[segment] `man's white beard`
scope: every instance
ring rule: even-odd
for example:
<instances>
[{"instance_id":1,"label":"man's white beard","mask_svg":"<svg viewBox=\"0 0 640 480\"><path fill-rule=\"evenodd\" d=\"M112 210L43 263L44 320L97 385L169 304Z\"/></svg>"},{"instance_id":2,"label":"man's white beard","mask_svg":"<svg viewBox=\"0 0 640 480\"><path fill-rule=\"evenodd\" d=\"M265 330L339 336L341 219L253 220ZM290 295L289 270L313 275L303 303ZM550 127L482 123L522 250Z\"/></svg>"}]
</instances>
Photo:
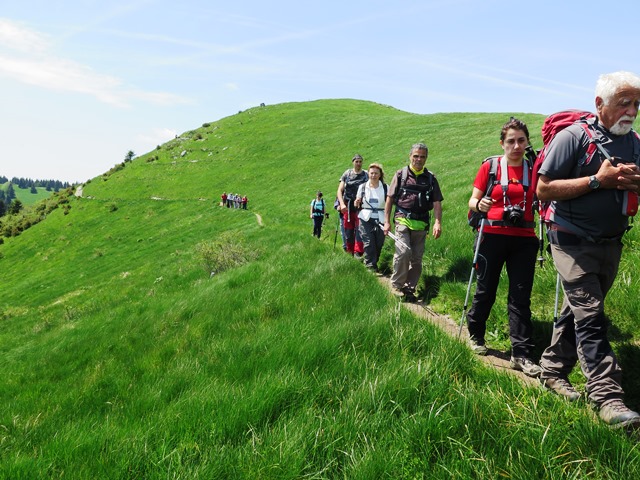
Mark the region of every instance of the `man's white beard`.
<instances>
[{"instance_id":1,"label":"man's white beard","mask_svg":"<svg viewBox=\"0 0 640 480\"><path fill-rule=\"evenodd\" d=\"M636 119L633 117L625 115L618 120L610 129L611 133L615 135L625 135L630 132L632 128L632 124L627 124L623 125L619 122L626 121L630 121L632 122Z\"/></svg>"}]
</instances>

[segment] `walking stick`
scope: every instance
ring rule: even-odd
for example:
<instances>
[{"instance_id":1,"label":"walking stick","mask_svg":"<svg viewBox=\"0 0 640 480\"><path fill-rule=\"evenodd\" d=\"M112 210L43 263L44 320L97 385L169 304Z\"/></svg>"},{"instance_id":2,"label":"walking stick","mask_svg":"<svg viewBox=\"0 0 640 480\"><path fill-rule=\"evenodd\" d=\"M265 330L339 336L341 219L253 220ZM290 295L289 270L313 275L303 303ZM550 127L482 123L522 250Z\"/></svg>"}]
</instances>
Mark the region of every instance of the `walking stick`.
<instances>
[{"instance_id":1,"label":"walking stick","mask_svg":"<svg viewBox=\"0 0 640 480\"><path fill-rule=\"evenodd\" d=\"M539 255L537 259L539 263L540 267L542 267L545 259L544 254L543 256L544 251L544 247L543 226L543 222L542 215L540 215L539 224Z\"/></svg>"},{"instance_id":2,"label":"walking stick","mask_svg":"<svg viewBox=\"0 0 640 480\"><path fill-rule=\"evenodd\" d=\"M476 271L480 244L482 240L484 227L486 223L486 217L482 217L481 221L477 241L473 259L472 264L469 280L464 303L462 315L460 321L458 337L460 337L462 330L463 323L467 312L468 303L471 287L473 281L474 271Z\"/></svg>"},{"instance_id":3,"label":"walking stick","mask_svg":"<svg viewBox=\"0 0 640 480\"><path fill-rule=\"evenodd\" d=\"M557 273L556 282L555 296L554 309L554 325L557 321L558 317L559 293L560 285L561 282L559 273Z\"/></svg>"}]
</instances>

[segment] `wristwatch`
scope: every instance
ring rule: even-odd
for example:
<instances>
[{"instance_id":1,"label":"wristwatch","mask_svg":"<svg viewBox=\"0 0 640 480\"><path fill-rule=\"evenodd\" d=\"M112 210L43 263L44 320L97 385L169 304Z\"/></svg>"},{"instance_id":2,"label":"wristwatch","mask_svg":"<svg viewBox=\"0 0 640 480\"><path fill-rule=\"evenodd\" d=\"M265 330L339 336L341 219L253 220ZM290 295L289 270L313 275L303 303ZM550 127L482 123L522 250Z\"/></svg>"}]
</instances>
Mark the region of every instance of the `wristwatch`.
<instances>
[{"instance_id":1,"label":"wristwatch","mask_svg":"<svg viewBox=\"0 0 640 480\"><path fill-rule=\"evenodd\" d=\"M589 182L588 185L590 189L595 190L599 188L600 187L600 183L598 179L597 179L595 175L591 175L589 178Z\"/></svg>"}]
</instances>

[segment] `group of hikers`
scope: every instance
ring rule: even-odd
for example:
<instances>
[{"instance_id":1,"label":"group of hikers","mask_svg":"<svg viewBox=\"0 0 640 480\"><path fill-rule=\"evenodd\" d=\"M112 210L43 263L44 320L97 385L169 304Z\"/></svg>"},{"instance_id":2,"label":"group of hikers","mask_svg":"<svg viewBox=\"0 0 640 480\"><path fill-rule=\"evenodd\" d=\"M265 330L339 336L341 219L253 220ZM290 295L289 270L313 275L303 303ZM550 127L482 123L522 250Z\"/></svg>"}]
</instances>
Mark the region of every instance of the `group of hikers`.
<instances>
[{"instance_id":1,"label":"group of hikers","mask_svg":"<svg viewBox=\"0 0 640 480\"><path fill-rule=\"evenodd\" d=\"M640 106L640 76L627 72L616 72L598 77L595 92L595 113L574 118L564 125L549 123L549 141L543 133L544 148L536 154L530 145L528 127L521 120L511 117L500 129L501 155L486 159L477 171L468 205L476 230L472 278L475 272L476 287L471 306L461 322L466 318L470 346L477 355L487 355L486 324L495 300L502 270L505 266L508 280L508 315L511 350L510 367L532 377L538 377L545 387L570 401L581 397L569 380L569 375L578 361L586 378L586 394L606 424L618 427L640 427L640 414L628 408L623 401L622 372L608 338L608 320L604 312L605 298L616 277L622 253L622 237L629 228L629 218L636 214L640 187L640 138L632 128ZM335 206L340 213L344 249L377 273L382 247L387 236L393 239L395 246L390 282L393 294L410 302L416 302L416 288L422 272L422 262L428 230L437 240L442 234L442 193L435 175L425 167L429 151L423 142L411 146L407 165L394 173L387 186L382 165L371 162L365 171L361 154L352 157L352 167L341 176ZM560 314L554 321L552 337L538 364L531 359L534 346L530 303L539 243L534 221L536 207L545 226L551 254L565 295ZM315 235L320 236L322 221L327 217L322 192L318 193L311 206Z\"/></svg>"},{"instance_id":2,"label":"group of hikers","mask_svg":"<svg viewBox=\"0 0 640 480\"><path fill-rule=\"evenodd\" d=\"M223 192L221 196L221 206L229 208L244 209L246 210L247 208L248 199L246 195L243 195Z\"/></svg>"}]
</instances>

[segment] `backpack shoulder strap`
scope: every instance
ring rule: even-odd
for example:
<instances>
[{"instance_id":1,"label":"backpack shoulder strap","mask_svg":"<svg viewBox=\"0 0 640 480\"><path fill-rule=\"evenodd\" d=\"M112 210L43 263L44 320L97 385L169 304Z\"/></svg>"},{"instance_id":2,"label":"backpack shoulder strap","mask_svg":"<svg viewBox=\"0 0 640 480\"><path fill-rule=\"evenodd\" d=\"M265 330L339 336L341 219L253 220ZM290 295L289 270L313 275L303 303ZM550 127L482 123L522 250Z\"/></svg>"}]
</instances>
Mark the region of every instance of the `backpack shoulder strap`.
<instances>
[{"instance_id":1,"label":"backpack shoulder strap","mask_svg":"<svg viewBox=\"0 0 640 480\"><path fill-rule=\"evenodd\" d=\"M495 185L498 183L497 178L498 160L499 156L492 156L484 160L485 162L488 161L490 162L489 173L487 181L487 186L485 190L485 196L490 196Z\"/></svg>"},{"instance_id":2,"label":"backpack shoulder strap","mask_svg":"<svg viewBox=\"0 0 640 480\"><path fill-rule=\"evenodd\" d=\"M404 168L403 166L401 177L401 182L400 184L401 188L405 186L408 176L408 172L409 168L410 167L406 166Z\"/></svg>"},{"instance_id":3,"label":"backpack shoulder strap","mask_svg":"<svg viewBox=\"0 0 640 480\"><path fill-rule=\"evenodd\" d=\"M632 131L634 135L635 142L634 143L634 148L633 161L635 164L640 166L640 134L634 130L632 130Z\"/></svg>"}]
</instances>

